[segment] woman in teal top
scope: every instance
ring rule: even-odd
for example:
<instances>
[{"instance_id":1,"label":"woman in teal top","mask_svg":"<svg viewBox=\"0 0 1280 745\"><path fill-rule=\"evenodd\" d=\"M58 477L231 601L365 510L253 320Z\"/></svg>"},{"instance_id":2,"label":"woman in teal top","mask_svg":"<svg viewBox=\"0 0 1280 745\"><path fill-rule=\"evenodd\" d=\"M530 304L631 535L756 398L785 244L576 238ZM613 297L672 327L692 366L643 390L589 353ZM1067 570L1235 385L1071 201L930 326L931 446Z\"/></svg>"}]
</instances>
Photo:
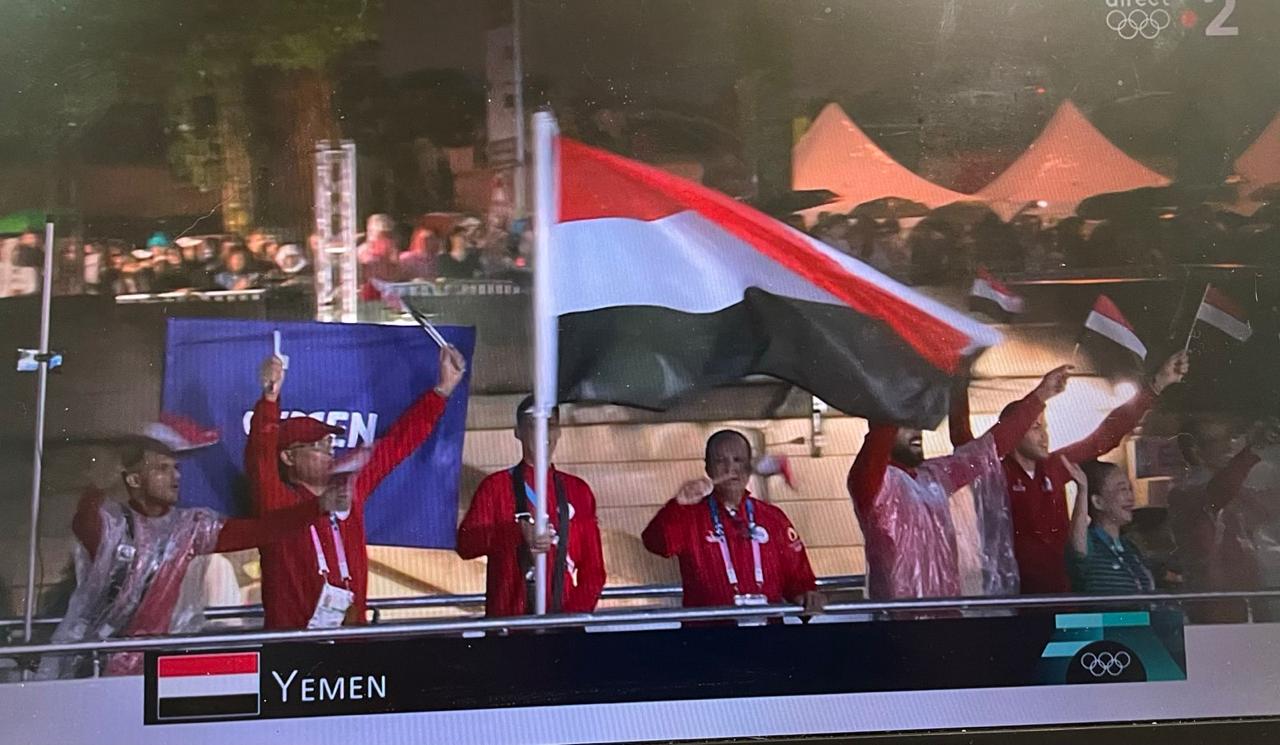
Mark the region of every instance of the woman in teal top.
<instances>
[{"instance_id":1,"label":"woman in teal top","mask_svg":"<svg viewBox=\"0 0 1280 745\"><path fill-rule=\"evenodd\" d=\"M1115 464L1091 460L1079 467L1067 464L1079 489L1071 525L1071 539L1068 546L1066 559L1073 591L1090 595L1147 593L1154 591L1154 581L1139 549L1129 540L1121 536L1121 530L1132 521L1135 500L1132 487L1124 471Z\"/></svg>"}]
</instances>

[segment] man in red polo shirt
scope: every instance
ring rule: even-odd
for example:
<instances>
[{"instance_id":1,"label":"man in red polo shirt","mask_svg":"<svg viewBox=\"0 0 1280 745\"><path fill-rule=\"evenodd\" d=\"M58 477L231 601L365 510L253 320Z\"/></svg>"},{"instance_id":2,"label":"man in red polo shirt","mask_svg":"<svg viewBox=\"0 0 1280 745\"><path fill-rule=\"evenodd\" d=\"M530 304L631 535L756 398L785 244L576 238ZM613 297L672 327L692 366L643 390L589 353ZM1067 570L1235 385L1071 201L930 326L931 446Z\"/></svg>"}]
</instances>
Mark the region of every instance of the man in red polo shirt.
<instances>
[{"instance_id":1,"label":"man in red polo shirt","mask_svg":"<svg viewBox=\"0 0 1280 745\"><path fill-rule=\"evenodd\" d=\"M746 488L752 472L751 448L745 436L729 429L712 434L706 445L705 464L707 478L687 482L657 514L641 534L644 545L651 552L664 557L678 556L683 588L684 607L776 604L786 602L803 605L810 612L819 612L824 604L803 543L794 527L781 509L752 497Z\"/></svg>"},{"instance_id":2,"label":"man in red polo shirt","mask_svg":"<svg viewBox=\"0 0 1280 745\"><path fill-rule=\"evenodd\" d=\"M1159 396L1169 385L1181 381L1189 369L1187 353L1179 352L1168 359L1141 392L1130 401L1111 412L1094 432L1082 440L1050 453L1047 424L1042 412L1010 453L1002 455L1014 532L1014 552L1019 570L1021 591L1025 594L1062 593L1071 591L1064 558L1070 525L1064 488L1073 479L1063 465L1062 458L1076 464L1095 459L1114 449L1140 422ZM958 448L975 440L971 430L967 390L953 391L949 422L952 444ZM1000 417L1003 422L1015 408L1024 405L1030 396L1006 406Z\"/></svg>"},{"instance_id":3,"label":"man in red polo shirt","mask_svg":"<svg viewBox=\"0 0 1280 745\"><path fill-rule=\"evenodd\" d=\"M596 499L589 486L580 478L551 467L548 477L548 533L540 536L534 534L532 488L536 438L532 412L533 396L522 400L516 410L515 436L521 443L522 461L514 467L489 475L480 483L458 531L456 551L464 560L487 556L486 615L492 617L513 616L531 613L534 588L533 559L535 554L546 553L549 575L547 605L548 612L594 612L606 579L601 539L596 516ZM548 454L553 453L559 437L559 408L552 411L548 424Z\"/></svg>"},{"instance_id":4,"label":"man in red polo shirt","mask_svg":"<svg viewBox=\"0 0 1280 745\"><path fill-rule=\"evenodd\" d=\"M280 419L279 396L284 377L283 360L273 356L264 362L260 374L264 394L254 408L244 461L257 514L262 516L306 502L312 502L332 488L349 488L351 508L348 514L333 513L317 518L274 544L261 548L262 591L266 629L322 628L364 623L367 580L367 556L363 512L368 497L389 473L428 438L445 407L446 401L463 377L466 361L456 349L450 347L440 350L438 385L414 402L375 444L368 460L347 484L333 484L333 437L344 430L307 417Z\"/></svg>"}]
</instances>

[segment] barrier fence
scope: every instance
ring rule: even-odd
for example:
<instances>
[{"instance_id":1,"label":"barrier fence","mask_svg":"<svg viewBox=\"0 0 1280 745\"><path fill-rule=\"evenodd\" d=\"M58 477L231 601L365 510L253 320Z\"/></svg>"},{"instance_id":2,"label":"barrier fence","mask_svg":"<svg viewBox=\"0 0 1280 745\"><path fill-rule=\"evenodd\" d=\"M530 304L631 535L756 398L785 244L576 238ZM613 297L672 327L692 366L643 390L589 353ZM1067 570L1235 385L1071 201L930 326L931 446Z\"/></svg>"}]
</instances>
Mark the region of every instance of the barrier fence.
<instances>
[{"instance_id":1,"label":"barrier fence","mask_svg":"<svg viewBox=\"0 0 1280 745\"><path fill-rule=\"evenodd\" d=\"M479 608L485 604L485 594L437 594L406 597L374 598L368 600L367 605L370 611L370 624L380 624L383 611L446 608ZM606 587L602 592L601 601L657 599L673 599L681 597L681 587L677 585L636 585L634 586ZM260 603L240 606L217 606L208 608L203 612L207 622L261 618L263 614L263 607ZM858 591L865 587L865 578L862 574L819 578L817 585L826 592ZM0 633L11 633L22 626L23 619L0 619ZM56 626L63 619L56 617L35 618L33 624L40 627Z\"/></svg>"},{"instance_id":2,"label":"barrier fence","mask_svg":"<svg viewBox=\"0 0 1280 745\"><path fill-rule=\"evenodd\" d=\"M0 647L0 660L51 654L103 654L157 650L206 650L236 648L270 643L381 640L426 635L459 635L573 628L591 628L715 621L734 621L804 617L804 607L796 605L773 605L765 606L627 610L590 613L496 618L454 618L312 630L251 631L234 633L118 639L60 644L28 644ZM1060 608L1076 613L1106 608L1147 609L1196 603L1240 601L1250 610L1247 621L1253 622L1252 603L1260 601L1280 601L1280 590L1239 592L1158 593L1123 595L1053 595L1006 597L941 598L837 603L828 605L822 613L827 616L890 617L919 617L934 613Z\"/></svg>"}]
</instances>

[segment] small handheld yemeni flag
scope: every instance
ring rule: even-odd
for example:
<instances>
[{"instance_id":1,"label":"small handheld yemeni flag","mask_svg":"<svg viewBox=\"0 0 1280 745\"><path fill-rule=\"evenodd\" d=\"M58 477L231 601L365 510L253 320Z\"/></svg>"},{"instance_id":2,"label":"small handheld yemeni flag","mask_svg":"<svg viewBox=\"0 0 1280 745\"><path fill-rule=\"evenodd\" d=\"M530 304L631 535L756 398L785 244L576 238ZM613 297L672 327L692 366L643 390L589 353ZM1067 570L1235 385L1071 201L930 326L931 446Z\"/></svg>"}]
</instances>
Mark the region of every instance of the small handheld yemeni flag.
<instances>
[{"instance_id":1,"label":"small handheld yemeni flag","mask_svg":"<svg viewBox=\"0 0 1280 745\"><path fill-rule=\"evenodd\" d=\"M759 373L791 382L850 415L932 428L945 416L950 377L960 373L969 359L999 341L999 333L884 276L864 264L725 195L651 167L561 137L556 139L560 210L550 236L550 305L559 325L558 396L560 401L592 401L664 410L689 394Z\"/></svg>"},{"instance_id":2,"label":"small handheld yemeni flag","mask_svg":"<svg viewBox=\"0 0 1280 745\"><path fill-rule=\"evenodd\" d=\"M1085 328L1125 348L1144 361L1148 352L1145 344L1138 338L1131 325L1111 299L1104 295L1099 295L1085 322Z\"/></svg>"},{"instance_id":3,"label":"small handheld yemeni flag","mask_svg":"<svg viewBox=\"0 0 1280 745\"><path fill-rule=\"evenodd\" d=\"M157 720L215 719L258 715L260 710L259 652L244 652L240 653L217 653L158 657L156 663Z\"/></svg>"},{"instance_id":4,"label":"small handheld yemeni flag","mask_svg":"<svg viewBox=\"0 0 1280 745\"><path fill-rule=\"evenodd\" d=\"M1205 322L1241 342L1247 341L1253 333L1247 313L1233 298L1209 285L1197 311L1196 320Z\"/></svg>"},{"instance_id":5,"label":"small handheld yemeni flag","mask_svg":"<svg viewBox=\"0 0 1280 745\"><path fill-rule=\"evenodd\" d=\"M1025 300L992 276L983 266L978 270L970 291L969 304L971 310L984 313L993 318L1007 318L1008 316L1022 314L1025 310Z\"/></svg>"}]
</instances>

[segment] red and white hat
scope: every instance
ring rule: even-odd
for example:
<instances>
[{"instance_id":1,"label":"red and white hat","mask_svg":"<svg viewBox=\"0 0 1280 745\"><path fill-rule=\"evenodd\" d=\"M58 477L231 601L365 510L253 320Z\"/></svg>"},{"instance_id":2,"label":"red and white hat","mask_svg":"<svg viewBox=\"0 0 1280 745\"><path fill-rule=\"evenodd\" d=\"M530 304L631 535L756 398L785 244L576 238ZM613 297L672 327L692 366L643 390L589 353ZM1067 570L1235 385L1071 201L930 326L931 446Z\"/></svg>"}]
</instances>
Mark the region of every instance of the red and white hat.
<instances>
[{"instance_id":1,"label":"red and white hat","mask_svg":"<svg viewBox=\"0 0 1280 745\"><path fill-rule=\"evenodd\" d=\"M188 418L162 411L158 420L145 426L142 435L161 443L174 452L182 452L198 449L217 443L220 435L216 429L206 427Z\"/></svg>"}]
</instances>

